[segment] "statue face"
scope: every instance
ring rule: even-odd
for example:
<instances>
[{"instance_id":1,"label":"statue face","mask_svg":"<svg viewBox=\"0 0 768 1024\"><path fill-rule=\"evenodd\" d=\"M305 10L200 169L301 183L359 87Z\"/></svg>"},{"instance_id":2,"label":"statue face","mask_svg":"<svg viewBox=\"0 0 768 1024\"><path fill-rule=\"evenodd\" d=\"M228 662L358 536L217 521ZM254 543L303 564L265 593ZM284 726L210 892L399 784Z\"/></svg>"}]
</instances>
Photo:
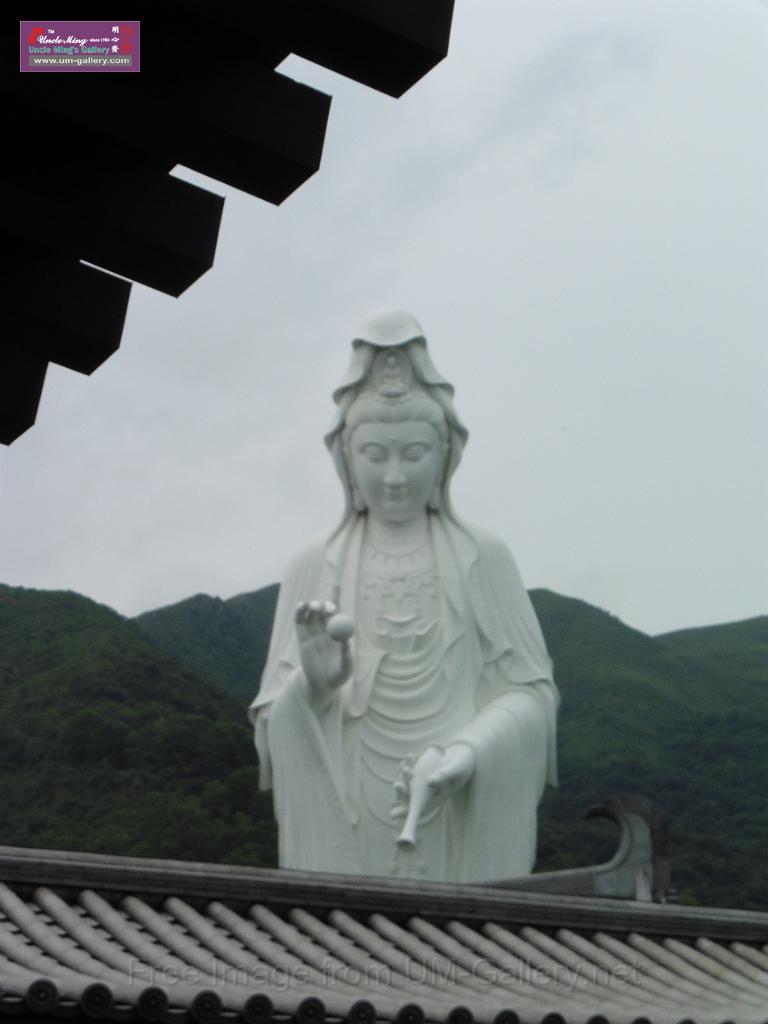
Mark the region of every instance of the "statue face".
<instances>
[{"instance_id":1,"label":"statue face","mask_svg":"<svg viewBox=\"0 0 768 1024\"><path fill-rule=\"evenodd\" d=\"M365 422L356 427L352 434L349 449L353 478L371 517L392 523L406 522L420 515L425 509L441 476L444 459L444 445L436 429L429 423L421 421L405 421L391 423Z\"/></svg>"}]
</instances>

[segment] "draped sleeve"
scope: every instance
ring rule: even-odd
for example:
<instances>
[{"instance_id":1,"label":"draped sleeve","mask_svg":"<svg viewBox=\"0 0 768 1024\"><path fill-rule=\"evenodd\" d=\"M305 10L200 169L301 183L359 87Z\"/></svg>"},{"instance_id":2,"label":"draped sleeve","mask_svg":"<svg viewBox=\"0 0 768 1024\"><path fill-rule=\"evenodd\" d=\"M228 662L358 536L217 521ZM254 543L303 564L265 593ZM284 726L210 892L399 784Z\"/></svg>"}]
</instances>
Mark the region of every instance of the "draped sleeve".
<instances>
[{"instance_id":1,"label":"draped sleeve","mask_svg":"<svg viewBox=\"0 0 768 1024\"><path fill-rule=\"evenodd\" d=\"M485 707L502 695L523 686L529 687L541 705L547 724L547 759L546 782L557 785L556 721L560 699L553 675L553 667L536 614L514 558L502 540L487 531L475 530L479 555L469 571L470 599L477 618L485 664L478 687L477 704L479 708Z\"/></svg>"},{"instance_id":2,"label":"draped sleeve","mask_svg":"<svg viewBox=\"0 0 768 1024\"><path fill-rule=\"evenodd\" d=\"M249 707L248 715L255 728L255 744L260 764L260 789L271 789L273 784L272 760L267 741L267 726L270 708L275 699L288 685L295 675L301 664L295 625L295 610L300 601L330 597L332 584L326 559L324 539L315 539L302 548L292 561L280 587L268 654L258 693Z\"/></svg>"}]
</instances>

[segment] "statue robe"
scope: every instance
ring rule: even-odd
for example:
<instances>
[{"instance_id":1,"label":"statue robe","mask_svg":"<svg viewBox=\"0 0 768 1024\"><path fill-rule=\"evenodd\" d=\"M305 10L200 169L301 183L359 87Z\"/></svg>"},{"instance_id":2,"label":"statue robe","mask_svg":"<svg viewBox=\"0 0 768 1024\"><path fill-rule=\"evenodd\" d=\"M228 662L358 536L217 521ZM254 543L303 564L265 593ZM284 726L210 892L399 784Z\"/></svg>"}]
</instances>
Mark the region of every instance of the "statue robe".
<instances>
[{"instance_id":1,"label":"statue robe","mask_svg":"<svg viewBox=\"0 0 768 1024\"><path fill-rule=\"evenodd\" d=\"M535 861L537 806L547 780L555 785L555 724L558 699L551 664L536 617L510 552L497 537L438 514L430 514L430 530L442 598L442 674L454 686L455 698L440 724L425 711L424 747L412 751L418 756L429 742L464 742L472 747L477 767L471 780L421 826L415 852L398 851L396 841L402 822L387 822L383 806L372 808L362 791L366 784L359 743L386 654L367 644L353 642L354 672L321 713L316 713L307 700L294 622L295 607L303 600L329 599L337 591L341 610L356 615L359 564L366 517L354 516L329 542L313 542L296 557L281 587L268 657L259 694L251 706L262 789L273 788L275 812L279 827L279 859L282 867L356 874L385 874L455 882L492 881L529 874ZM405 704L401 716L415 742L421 711ZM391 750L397 750L397 727L395 723Z\"/></svg>"}]
</instances>

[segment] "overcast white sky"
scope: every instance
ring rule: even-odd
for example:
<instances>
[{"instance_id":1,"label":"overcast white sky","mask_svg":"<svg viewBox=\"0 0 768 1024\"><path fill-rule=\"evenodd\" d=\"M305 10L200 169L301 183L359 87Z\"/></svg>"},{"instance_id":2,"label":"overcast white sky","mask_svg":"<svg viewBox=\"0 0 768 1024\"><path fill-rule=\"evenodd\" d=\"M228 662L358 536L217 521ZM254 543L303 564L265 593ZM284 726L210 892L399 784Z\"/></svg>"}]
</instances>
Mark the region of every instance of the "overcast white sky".
<instances>
[{"instance_id":1,"label":"overcast white sky","mask_svg":"<svg viewBox=\"0 0 768 1024\"><path fill-rule=\"evenodd\" d=\"M400 100L393 100L291 57L282 71L334 95L321 170L279 208L210 182L227 196L215 267L177 301L135 284L121 350L90 378L50 367L36 426L0 455L2 478L0 581L31 587L74 589L130 615L203 591L225 597L275 581L305 536L334 526L340 511L340 488L321 440L358 320L375 307L410 307L424 325L436 365L456 386L458 407L471 438L453 488L459 514L502 534L515 554L527 583L585 599L650 633L768 613L768 381L768 8L755 0L457 0L450 56ZM207 180L180 169L178 174L200 185Z\"/></svg>"}]
</instances>

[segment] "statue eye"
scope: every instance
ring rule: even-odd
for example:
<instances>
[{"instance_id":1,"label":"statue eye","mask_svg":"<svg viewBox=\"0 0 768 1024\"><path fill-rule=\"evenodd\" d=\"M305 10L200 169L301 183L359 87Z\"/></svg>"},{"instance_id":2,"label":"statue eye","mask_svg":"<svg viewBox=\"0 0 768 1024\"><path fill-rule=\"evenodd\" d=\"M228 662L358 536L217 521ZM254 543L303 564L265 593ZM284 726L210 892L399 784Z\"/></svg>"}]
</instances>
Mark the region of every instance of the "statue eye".
<instances>
[{"instance_id":1,"label":"statue eye","mask_svg":"<svg viewBox=\"0 0 768 1024\"><path fill-rule=\"evenodd\" d=\"M360 451L370 462L381 462L385 460L387 456L387 450L381 445L373 443L362 445Z\"/></svg>"},{"instance_id":2,"label":"statue eye","mask_svg":"<svg viewBox=\"0 0 768 1024\"><path fill-rule=\"evenodd\" d=\"M429 450L429 446L420 442L409 444L404 450L402 455L406 460L413 461L419 461Z\"/></svg>"}]
</instances>

